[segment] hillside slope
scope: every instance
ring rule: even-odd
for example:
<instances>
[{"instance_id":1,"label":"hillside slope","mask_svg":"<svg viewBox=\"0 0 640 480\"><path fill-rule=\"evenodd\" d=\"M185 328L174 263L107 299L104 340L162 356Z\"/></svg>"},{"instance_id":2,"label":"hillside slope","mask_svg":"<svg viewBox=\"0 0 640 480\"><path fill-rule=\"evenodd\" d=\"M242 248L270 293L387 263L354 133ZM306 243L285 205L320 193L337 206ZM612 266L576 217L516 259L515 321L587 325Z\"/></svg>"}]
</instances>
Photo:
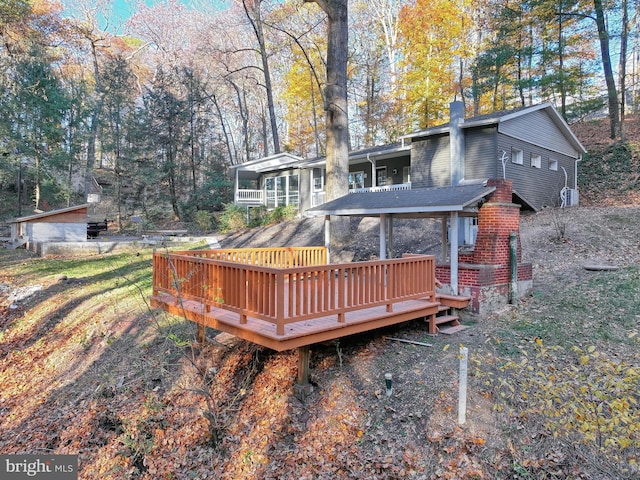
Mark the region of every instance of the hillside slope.
<instances>
[{"instance_id":1,"label":"hillside slope","mask_svg":"<svg viewBox=\"0 0 640 480\"><path fill-rule=\"evenodd\" d=\"M608 120L604 119L578 123L571 125L573 131L588 151L578 166L578 176L581 202L582 206L598 206L615 205L619 206L640 205L640 116L629 116L625 121L626 142L613 142L608 136Z\"/></svg>"}]
</instances>

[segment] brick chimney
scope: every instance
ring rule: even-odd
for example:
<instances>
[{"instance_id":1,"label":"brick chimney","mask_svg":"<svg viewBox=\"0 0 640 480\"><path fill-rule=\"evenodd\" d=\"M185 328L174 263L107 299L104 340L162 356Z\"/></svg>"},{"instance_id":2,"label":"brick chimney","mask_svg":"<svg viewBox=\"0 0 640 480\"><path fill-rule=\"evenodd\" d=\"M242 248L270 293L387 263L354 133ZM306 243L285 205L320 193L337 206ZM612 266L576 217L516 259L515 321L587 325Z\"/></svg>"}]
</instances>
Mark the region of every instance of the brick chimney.
<instances>
[{"instance_id":1,"label":"brick chimney","mask_svg":"<svg viewBox=\"0 0 640 480\"><path fill-rule=\"evenodd\" d=\"M519 231L519 205L512 203L512 181L504 179L489 179L486 186L495 186L496 190L485 204L478 210L478 231L473 256L473 264L498 265L509 265L509 237L511 232L516 232L518 236L518 246L517 253L518 261L521 261L521 253Z\"/></svg>"}]
</instances>

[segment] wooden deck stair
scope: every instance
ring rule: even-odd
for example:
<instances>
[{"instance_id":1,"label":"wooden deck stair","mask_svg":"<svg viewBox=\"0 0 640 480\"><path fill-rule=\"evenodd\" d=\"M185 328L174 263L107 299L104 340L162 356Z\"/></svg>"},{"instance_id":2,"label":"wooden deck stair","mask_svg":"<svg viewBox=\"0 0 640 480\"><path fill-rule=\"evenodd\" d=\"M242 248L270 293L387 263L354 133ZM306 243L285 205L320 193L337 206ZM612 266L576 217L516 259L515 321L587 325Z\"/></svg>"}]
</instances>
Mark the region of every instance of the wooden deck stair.
<instances>
[{"instance_id":1,"label":"wooden deck stair","mask_svg":"<svg viewBox=\"0 0 640 480\"><path fill-rule=\"evenodd\" d=\"M436 335L439 331L438 325L448 324L451 326L460 326L460 317L456 314L456 310L466 308L470 302L471 298L467 296L458 296L438 293L435 300L439 303L438 312L432 315L428 318L429 324L429 333Z\"/></svg>"}]
</instances>

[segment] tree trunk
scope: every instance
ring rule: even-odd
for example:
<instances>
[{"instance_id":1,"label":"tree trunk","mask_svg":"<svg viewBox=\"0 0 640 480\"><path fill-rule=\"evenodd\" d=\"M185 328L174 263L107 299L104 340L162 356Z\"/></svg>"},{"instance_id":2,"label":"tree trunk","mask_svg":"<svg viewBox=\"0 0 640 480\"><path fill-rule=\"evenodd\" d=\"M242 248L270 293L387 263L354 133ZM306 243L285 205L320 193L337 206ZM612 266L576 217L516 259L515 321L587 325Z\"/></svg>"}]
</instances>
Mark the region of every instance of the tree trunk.
<instances>
[{"instance_id":1,"label":"tree trunk","mask_svg":"<svg viewBox=\"0 0 640 480\"><path fill-rule=\"evenodd\" d=\"M96 41L87 34L87 41L89 39L92 56L94 80L95 84L95 93L97 97L97 101L92 112L91 117L90 131L87 143L87 150L84 197L86 201L91 190L93 179L94 170L96 165L96 147L100 132L100 118L103 106L103 93L97 54L97 48Z\"/></svg>"},{"instance_id":2,"label":"tree trunk","mask_svg":"<svg viewBox=\"0 0 640 480\"><path fill-rule=\"evenodd\" d=\"M602 0L594 0L594 5L596 16L596 20L600 44L603 68L607 89L610 125L610 138L616 138L619 130L619 106L616 87L612 67L610 56L609 41L609 35L606 26Z\"/></svg>"},{"instance_id":3,"label":"tree trunk","mask_svg":"<svg viewBox=\"0 0 640 480\"><path fill-rule=\"evenodd\" d=\"M623 142L626 138L624 122L625 124L626 94L626 62L628 47L629 24L628 11L628 4L627 0L623 0L622 5L623 14L622 21L622 30L620 44L619 84L621 93L620 102L620 135Z\"/></svg>"},{"instance_id":4,"label":"tree trunk","mask_svg":"<svg viewBox=\"0 0 640 480\"><path fill-rule=\"evenodd\" d=\"M348 194L348 165L349 143L349 129L347 105L347 68L348 46L348 0L305 0L306 3L317 3L328 16L328 41L326 65L326 71L327 77L324 95L327 129L326 168L326 197L328 201ZM348 222L345 217L344 221L335 221L331 229L333 240L340 243L349 236Z\"/></svg>"}]
</instances>

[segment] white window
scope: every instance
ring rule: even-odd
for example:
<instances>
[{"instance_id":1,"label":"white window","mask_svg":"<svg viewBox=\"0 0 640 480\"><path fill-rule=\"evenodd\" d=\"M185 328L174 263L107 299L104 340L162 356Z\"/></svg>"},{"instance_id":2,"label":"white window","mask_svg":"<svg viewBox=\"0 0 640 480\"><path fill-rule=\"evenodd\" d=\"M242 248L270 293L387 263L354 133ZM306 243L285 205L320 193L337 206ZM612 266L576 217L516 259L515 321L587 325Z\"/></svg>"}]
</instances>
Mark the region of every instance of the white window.
<instances>
[{"instance_id":1,"label":"white window","mask_svg":"<svg viewBox=\"0 0 640 480\"><path fill-rule=\"evenodd\" d=\"M360 188L364 188L364 174L363 170L358 172L350 172L349 175L349 188L351 189Z\"/></svg>"},{"instance_id":2,"label":"white window","mask_svg":"<svg viewBox=\"0 0 640 480\"><path fill-rule=\"evenodd\" d=\"M325 170L318 168L313 168L313 191L315 192L324 191L325 175Z\"/></svg>"},{"instance_id":3,"label":"white window","mask_svg":"<svg viewBox=\"0 0 640 480\"><path fill-rule=\"evenodd\" d=\"M541 157L540 155L532 154L531 157L531 167L540 169L541 167Z\"/></svg>"},{"instance_id":4,"label":"white window","mask_svg":"<svg viewBox=\"0 0 640 480\"><path fill-rule=\"evenodd\" d=\"M519 149L515 148L512 148L511 159L512 163L522 165L523 163L523 151Z\"/></svg>"},{"instance_id":5,"label":"white window","mask_svg":"<svg viewBox=\"0 0 640 480\"><path fill-rule=\"evenodd\" d=\"M549 170L557 171L558 169L558 160L549 158Z\"/></svg>"}]
</instances>

